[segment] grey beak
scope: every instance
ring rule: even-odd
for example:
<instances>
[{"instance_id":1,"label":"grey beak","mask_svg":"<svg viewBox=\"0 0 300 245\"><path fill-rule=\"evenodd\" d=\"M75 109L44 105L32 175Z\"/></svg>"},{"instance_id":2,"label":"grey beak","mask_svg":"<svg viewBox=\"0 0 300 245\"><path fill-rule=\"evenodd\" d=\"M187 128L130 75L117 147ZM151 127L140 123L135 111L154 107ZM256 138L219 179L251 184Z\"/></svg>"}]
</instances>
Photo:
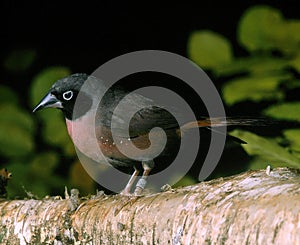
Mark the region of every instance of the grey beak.
<instances>
[{"instance_id":1,"label":"grey beak","mask_svg":"<svg viewBox=\"0 0 300 245\"><path fill-rule=\"evenodd\" d=\"M63 108L61 101L58 100L54 94L48 93L39 103L33 110L33 112L35 112L41 109L46 108Z\"/></svg>"}]
</instances>

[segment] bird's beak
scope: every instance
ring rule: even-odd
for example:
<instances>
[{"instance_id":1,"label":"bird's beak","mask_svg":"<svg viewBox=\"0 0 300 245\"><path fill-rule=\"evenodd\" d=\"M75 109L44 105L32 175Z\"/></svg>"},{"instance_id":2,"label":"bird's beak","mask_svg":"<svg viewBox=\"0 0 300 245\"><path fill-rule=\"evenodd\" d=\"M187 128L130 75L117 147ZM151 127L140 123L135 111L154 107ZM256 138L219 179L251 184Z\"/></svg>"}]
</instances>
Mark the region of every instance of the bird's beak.
<instances>
[{"instance_id":1,"label":"bird's beak","mask_svg":"<svg viewBox=\"0 0 300 245\"><path fill-rule=\"evenodd\" d=\"M35 112L41 109L46 108L63 108L61 101L56 98L56 96L50 93L48 93L39 103L33 110L33 112Z\"/></svg>"}]
</instances>

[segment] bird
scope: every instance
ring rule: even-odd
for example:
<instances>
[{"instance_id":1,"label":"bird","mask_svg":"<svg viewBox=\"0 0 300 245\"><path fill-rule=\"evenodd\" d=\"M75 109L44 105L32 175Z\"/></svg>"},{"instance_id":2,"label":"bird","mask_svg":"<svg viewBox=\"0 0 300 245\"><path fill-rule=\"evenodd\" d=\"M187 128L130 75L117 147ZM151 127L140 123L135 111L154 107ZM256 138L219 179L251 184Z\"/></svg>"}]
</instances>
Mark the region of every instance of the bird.
<instances>
[{"instance_id":1,"label":"bird","mask_svg":"<svg viewBox=\"0 0 300 245\"><path fill-rule=\"evenodd\" d=\"M138 149L146 149L152 146L154 151L158 150L161 146L152 145L149 139L149 131L155 127L162 128L167 138L168 143L159 155L163 157L168 157L178 150L180 140L188 130L195 128L207 128L234 125L251 125L259 123L260 119L222 118L210 118L204 117L199 120L187 122L180 126L175 117L164 108L154 104L151 99L137 93L130 93L130 98L125 96L130 92L126 87L117 85L107 88L104 81L93 76L83 73L75 73L56 81L45 95L32 111L35 112L45 108L56 108L61 110L65 118L67 128L69 135L77 149L86 156L94 161L99 162L108 161L113 167L128 168L133 170L132 175L120 194L127 195L141 195L147 183L147 178L153 169L166 166L157 166L154 159L140 151L135 152L132 148L126 147L129 143L134 145ZM129 114L134 114L130 121L129 133L127 128L123 129L122 125ZM113 136L111 122L113 117L117 119L117 123L114 129L116 133ZM142 170L142 175L136 185L133 194L131 191L134 183ZM124 102L119 112L115 110L120 101ZM84 90L84 85L87 81L91 81L89 89ZM136 156L133 160L127 156L126 151L134 151L127 154ZM159 138L162 132L158 130L154 136ZM124 146L123 150L119 149L120 145ZM103 154L99 154L99 146ZM241 140L237 139L241 143L246 143ZM78 132L73 132L75 127ZM100 103L98 97L102 97ZM91 139L96 137L96 141Z\"/></svg>"}]
</instances>

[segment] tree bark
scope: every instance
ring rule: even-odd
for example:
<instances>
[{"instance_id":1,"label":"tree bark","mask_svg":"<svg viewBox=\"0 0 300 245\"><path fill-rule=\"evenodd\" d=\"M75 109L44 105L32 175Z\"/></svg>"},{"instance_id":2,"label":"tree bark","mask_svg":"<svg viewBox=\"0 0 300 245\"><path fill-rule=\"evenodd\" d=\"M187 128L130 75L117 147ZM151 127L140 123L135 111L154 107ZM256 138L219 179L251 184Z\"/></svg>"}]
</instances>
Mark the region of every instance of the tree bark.
<instances>
[{"instance_id":1,"label":"tree bark","mask_svg":"<svg viewBox=\"0 0 300 245\"><path fill-rule=\"evenodd\" d=\"M123 197L119 195L108 196L101 193L89 199L78 199L76 190L72 190L71 195L63 199L51 198L40 200L1 200L0 205L0 244L179 244L300 244L300 235L299 231L300 223L300 176L298 171L285 168L279 168L274 170L249 171L238 175L209 181L190 186L135 198Z\"/></svg>"}]
</instances>

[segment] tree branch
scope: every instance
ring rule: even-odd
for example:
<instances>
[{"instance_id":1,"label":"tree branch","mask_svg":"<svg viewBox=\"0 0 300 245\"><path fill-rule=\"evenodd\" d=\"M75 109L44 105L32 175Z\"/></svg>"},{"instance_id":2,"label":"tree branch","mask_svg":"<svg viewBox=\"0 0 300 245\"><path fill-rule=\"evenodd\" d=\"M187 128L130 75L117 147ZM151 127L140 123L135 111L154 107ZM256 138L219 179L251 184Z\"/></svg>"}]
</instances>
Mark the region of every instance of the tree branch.
<instances>
[{"instance_id":1,"label":"tree branch","mask_svg":"<svg viewBox=\"0 0 300 245\"><path fill-rule=\"evenodd\" d=\"M191 186L136 198L123 197L119 195L109 196L102 194L87 200L79 200L75 189L65 200L57 200L53 198L38 200L1 200L0 205L0 225L0 244L6 244L104 244L275 244L300 244L299 226L300 222L300 176L298 171L285 168L280 168L270 171L251 171L227 178L221 178Z\"/></svg>"}]
</instances>

